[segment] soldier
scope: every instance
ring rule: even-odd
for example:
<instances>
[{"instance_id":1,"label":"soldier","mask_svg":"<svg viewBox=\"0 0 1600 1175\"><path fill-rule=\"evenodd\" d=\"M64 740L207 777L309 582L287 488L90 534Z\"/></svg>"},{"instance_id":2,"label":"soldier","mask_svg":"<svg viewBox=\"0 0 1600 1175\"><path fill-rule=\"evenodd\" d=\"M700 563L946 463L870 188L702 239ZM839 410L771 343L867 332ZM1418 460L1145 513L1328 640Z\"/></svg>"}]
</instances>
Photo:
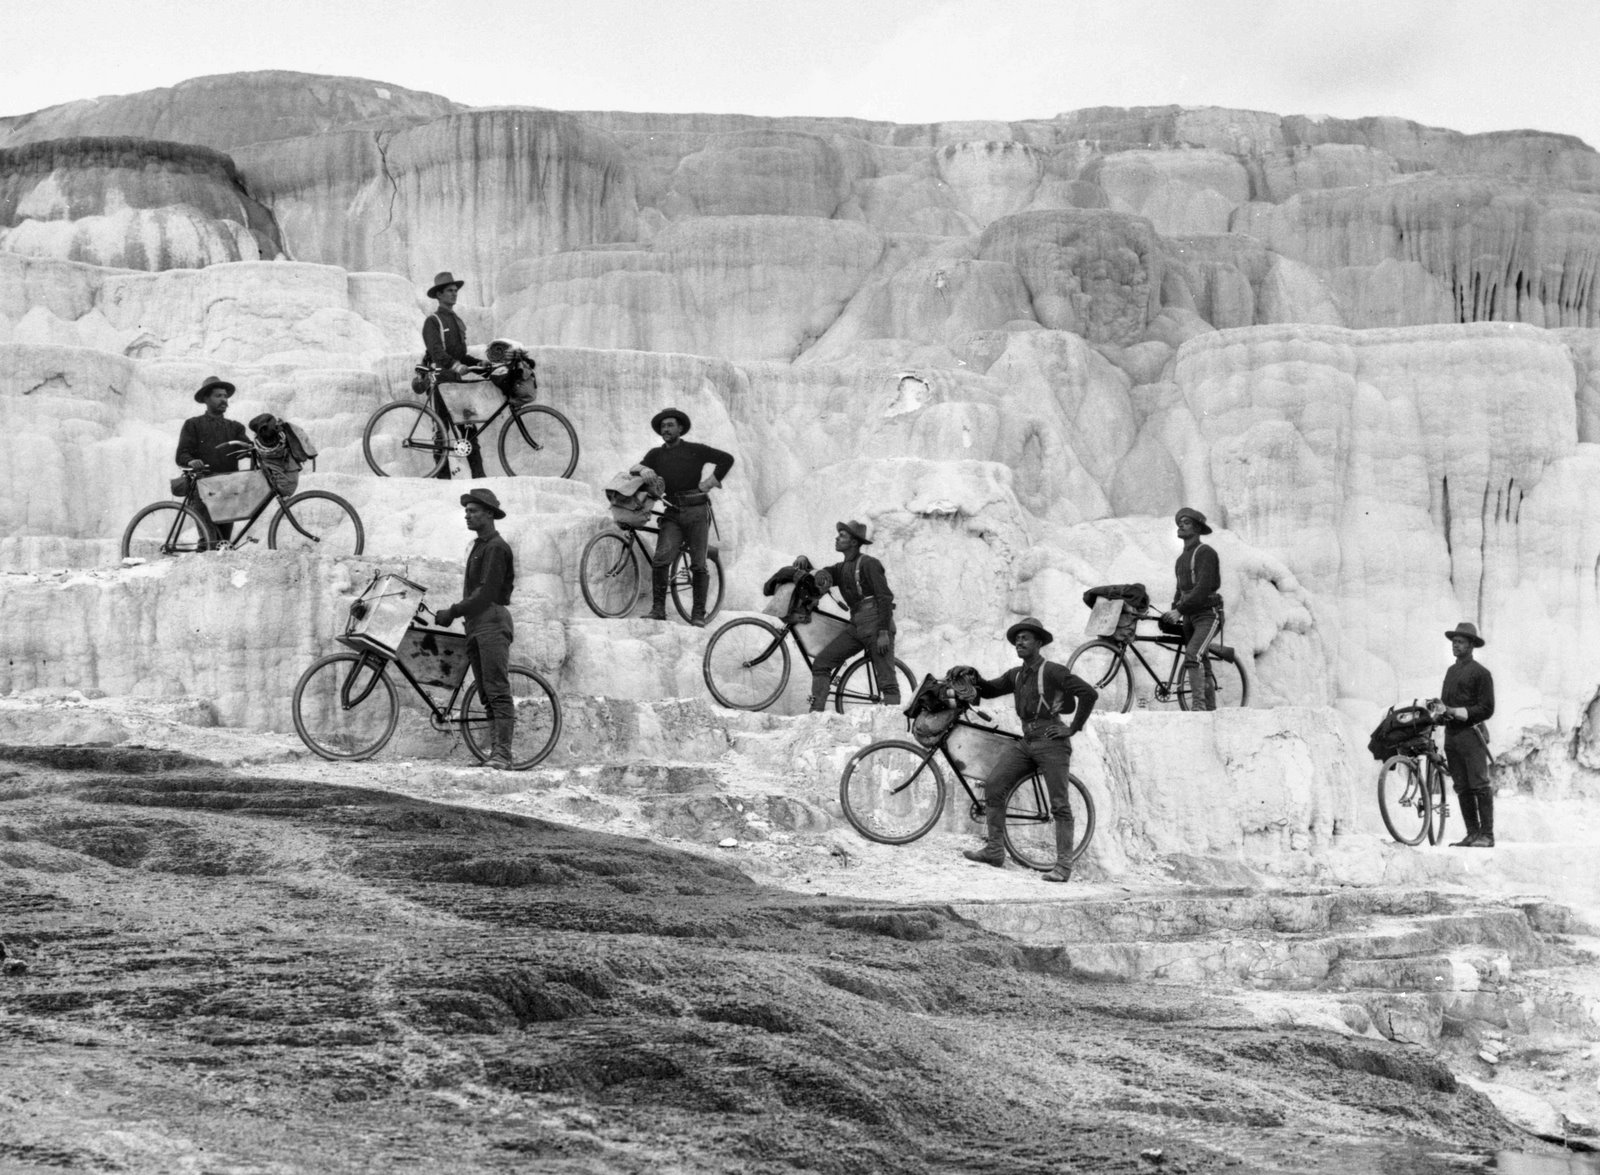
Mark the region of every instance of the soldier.
<instances>
[{"instance_id":1,"label":"soldier","mask_svg":"<svg viewBox=\"0 0 1600 1175\"><path fill-rule=\"evenodd\" d=\"M837 585L851 613L850 626L825 647L814 662L810 704L811 712L823 711L833 673L858 649L870 654L883 705L900 706L900 685L894 660L894 598L880 560L862 553L862 547L871 543L864 523L853 521L836 523L835 549L843 556L843 561L813 573L813 582L822 593Z\"/></svg>"},{"instance_id":2,"label":"soldier","mask_svg":"<svg viewBox=\"0 0 1600 1175\"><path fill-rule=\"evenodd\" d=\"M454 278L450 271L441 271L436 276L426 295L436 301L436 308L423 323L422 334L425 347L425 363L436 372L439 384L465 382L467 376L488 377L507 398L519 402L527 398L521 395L513 373L507 367L489 364L468 352L466 326L454 309L463 281ZM476 435L471 435L472 448L467 457L470 476L477 479L485 476L480 444ZM441 390L436 388L431 406L447 424L455 425ZM448 480L451 475L448 461L436 476Z\"/></svg>"},{"instance_id":3,"label":"soldier","mask_svg":"<svg viewBox=\"0 0 1600 1175\"><path fill-rule=\"evenodd\" d=\"M233 384L212 375L207 378L193 396L196 402L205 405L206 411L201 415L186 419L182 426L175 456L175 463L195 471L215 474L237 472L241 453L250 449L250 442L243 423L225 418L235 388ZM231 538L232 522L217 523L212 521L204 501L196 497L194 504L205 520L224 539ZM235 444L243 445L243 449L233 448Z\"/></svg>"},{"instance_id":4,"label":"soldier","mask_svg":"<svg viewBox=\"0 0 1600 1175\"><path fill-rule=\"evenodd\" d=\"M476 537L467 554L462 600L435 612L435 623L446 627L458 616L465 619L467 656L492 725L491 754L484 766L504 770L514 769L512 752L516 720L509 678L510 647L515 635L508 606L515 583L514 556L508 543L497 531L494 522L506 518L495 494L487 488L475 488L460 497L467 527Z\"/></svg>"},{"instance_id":5,"label":"soldier","mask_svg":"<svg viewBox=\"0 0 1600 1175\"><path fill-rule=\"evenodd\" d=\"M1429 703L1430 711L1445 724L1444 747L1446 760L1466 828L1466 836L1451 847L1495 847L1494 824L1494 799L1489 777L1489 754L1487 737L1481 724L1493 716L1495 705L1491 671L1474 660L1474 650L1485 645L1474 624L1463 621L1446 634L1456 661L1446 672L1438 701Z\"/></svg>"},{"instance_id":6,"label":"soldier","mask_svg":"<svg viewBox=\"0 0 1600 1175\"><path fill-rule=\"evenodd\" d=\"M1061 665L1045 660L1041 651L1054 637L1036 618L1028 617L1011 626L1005 635L1022 663L993 680L979 678L977 688L980 698L1014 694L1016 711L1022 724L1022 740L1008 744L985 783L986 835L982 848L962 852L967 859L1002 868L1004 864L1005 795L1016 782L1037 771L1045 779L1054 821L1056 860L1054 868L1043 875L1044 881L1064 883L1071 879L1075 824L1070 805L1071 738L1082 729L1099 697L1095 689ZM1069 703L1073 707L1070 727L1061 718Z\"/></svg>"},{"instance_id":7,"label":"soldier","mask_svg":"<svg viewBox=\"0 0 1600 1175\"><path fill-rule=\"evenodd\" d=\"M1171 627L1180 628L1185 641L1184 673L1193 710L1210 711L1216 708L1214 682L1201 666L1205 650L1216 634L1223 620L1223 600L1220 594L1220 563L1216 550L1200 541L1200 536L1212 533L1203 513L1185 505L1174 514L1178 536L1184 545L1175 565L1176 591L1172 608L1161 618Z\"/></svg>"},{"instance_id":8,"label":"soldier","mask_svg":"<svg viewBox=\"0 0 1600 1175\"><path fill-rule=\"evenodd\" d=\"M639 462L659 477L666 508L659 520L659 536L652 562L652 607L647 619L666 620L665 604L672 562L686 543L690 554L692 593L691 625L704 627L709 583L706 562L711 523L710 489L720 488L735 459L721 449L681 439L692 426L689 416L676 408L665 408L652 417L651 427L662 439L662 444L650 450ZM702 477L706 464L713 464L713 473Z\"/></svg>"}]
</instances>

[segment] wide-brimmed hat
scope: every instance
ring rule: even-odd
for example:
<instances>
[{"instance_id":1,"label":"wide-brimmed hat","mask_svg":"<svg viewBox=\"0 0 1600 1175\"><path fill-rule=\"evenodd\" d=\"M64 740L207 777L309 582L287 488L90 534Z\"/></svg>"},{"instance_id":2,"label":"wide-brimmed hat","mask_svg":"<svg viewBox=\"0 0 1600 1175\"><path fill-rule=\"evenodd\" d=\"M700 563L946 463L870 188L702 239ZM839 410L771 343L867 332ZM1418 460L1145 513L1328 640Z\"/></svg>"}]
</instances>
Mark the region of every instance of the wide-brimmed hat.
<instances>
[{"instance_id":1,"label":"wide-brimmed hat","mask_svg":"<svg viewBox=\"0 0 1600 1175\"><path fill-rule=\"evenodd\" d=\"M669 418L675 418L680 422L682 434L686 434L691 429L691 421L689 416L677 408L669 407L660 411L653 416L650 423L652 429L660 436L662 423Z\"/></svg>"},{"instance_id":2,"label":"wide-brimmed hat","mask_svg":"<svg viewBox=\"0 0 1600 1175\"><path fill-rule=\"evenodd\" d=\"M461 495L460 502L462 506L475 502L487 509L496 520L505 518L505 511L501 508L497 497L492 490L479 487Z\"/></svg>"},{"instance_id":3,"label":"wide-brimmed hat","mask_svg":"<svg viewBox=\"0 0 1600 1175\"><path fill-rule=\"evenodd\" d=\"M233 384L213 375L208 377L194 394L194 400L198 403L204 403L213 389L220 387L226 390L230 397L236 390Z\"/></svg>"},{"instance_id":4,"label":"wide-brimmed hat","mask_svg":"<svg viewBox=\"0 0 1600 1175\"><path fill-rule=\"evenodd\" d=\"M1197 533L1204 535L1212 533L1212 529L1208 524L1203 513L1193 508L1185 506L1179 509L1174 516L1175 523L1187 518L1195 523Z\"/></svg>"},{"instance_id":5,"label":"wide-brimmed hat","mask_svg":"<svg viewBox=\"0 0 1600 1175\"><path fill-rule=\"evenodd\" d=\"M1446 638L1453 639L1459 636L1467 639L1476 647L1483 647L1486 643L1478 634L1475 624L1463 620L1457 625L1456 629L1446 632Z\"/></svg>"},{"instance_id":6,"label":"wide-brimmed hat","mask_svg":"<svg viewBox=\"0 0 1600 1175\"><path fill-rule=\"evenodd\" d=\"M449 271L441 271L435 275L434 283L427 291L428 298L436 298L439 291L444 288L450 286L460 287L465 284L463 280L454 278L453 274Z\"/></svg>"},{"instance_id":7,"label":"wide-brimmed hat","mask_svg":"<svg viewBox=\"0 0 1600 1175\"><path fill-rule=\"evenodd\" d=\"M1009 627L1006 632L1006 639L1008 643L1013 643L1017 634L1023 631L1031 631L1035 633L1042 645L1047 645L1053 642L1053 634L1043 626L1039 620L1033 617L1027 617Z\"/></svg>"},{"instance_id":8,"label":"wide-brimmed hat","mask_svg":"<svg viewBox=\"0 0 1600 1175\"><path fill-rule=\"evenodd\" d=\"M872 541L868 536L867 528L865 524L858 520L836 522L836 530L850 535L861 545L870 545Z\"/></svg>"}]
</instances>

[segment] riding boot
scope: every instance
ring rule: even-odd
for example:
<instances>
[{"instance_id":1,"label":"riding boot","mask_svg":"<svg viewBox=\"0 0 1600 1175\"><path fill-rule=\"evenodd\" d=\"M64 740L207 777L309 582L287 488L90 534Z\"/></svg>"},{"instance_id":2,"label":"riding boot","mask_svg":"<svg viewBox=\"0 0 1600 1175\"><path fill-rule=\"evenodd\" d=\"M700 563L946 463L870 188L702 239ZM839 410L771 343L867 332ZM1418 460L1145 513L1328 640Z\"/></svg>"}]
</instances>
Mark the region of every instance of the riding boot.
<instances>
[{"instance_id":1,"label":"riding boot","mask_svg":"<svg viewBox=\"0 0 1600 1175\"><path fill-rule=\"evenodd\" d=\"M1478 833L1471 847L1495 848L1494 825L1494 798L1492 790L1485 790L1475 793L1478 821Z\"/></svg>"},{"instance_id":2,"label":"riding boot","mask_svg":"<svg viewBox=\"0 0 1600 1175\"><path fill-rule=\"evenodd\" d=\"M516 721L515 714L504 718L497 715L492 718L491 739L491 755L486 765L504 770L513 770L513 749Z\"/></svg>"},{"instance_id":3,"label":"riding boot","mask_svg":"<svg viewBox=\"0 0 1600 1175\"><path fill-rule=\"evenodd\" d=\"M825 709L832 682L832 675L830 671L821 673L813 673L811 689L809 697L809 712L821 712Z\"/></svg>"},{"instance_id":4,"label":"riding boot","mask_svg":"<svg viewBox=\"0 0 1600 1175\"><path fill-rule=\"evenodd\" d=\"M963 858L996 867L1004 867L1006 855L1004 844L1004 801L996 797L995 801L986 800L986 831L983 845L978 849L962 851Z\"/></svg>"},{"instance_id":5,"label":"riding boot","mask_svg":"<svg viewBox=\"0 0 1600 1175\"><path fill-rule=\"evenodd\" d=\"M666 621L666 600L669 584L669 568L652 565L652 608L645 618L653 620Z\"/></svg>"},{"instance_id":6,"label":"riding boot","mask_svg":"<svg viewBox=\"0 0 1600 1175\"><path fill-rule=\"evenodd\" d=\"M1056 847L1056 861L1054 867L1043 875L1044 881L1064 883L1070 881L1072 873L1072 854L1075 837L1075 821L1070 813L1064 818L1057 818L1053 821Z\"/></svg>"},{"instance_id":7,"label":"riding boot","mask_svg":"<svg viewBox=\"0 0 1600 1175\"><path fill-rule=\"evenodd\" d=\"M1480 815L1476 792L1457 790L1456 795L1465 830L1465 836L1460 840L1452 843L1450 847L1474 847L1480 835Z\"/></svg>"},{"instance_id":8,"label":"riding boot","mask_svg":"<svg viewBox=\"0 0 1600 1175\"><path fill-rule=\"evenodd\" d=\"M698 627L704 627L706 623L706 610L709 582L709 573L705 571L691 571L692 595L692 609L689 624Z\"/></svg>"}]
</instances>

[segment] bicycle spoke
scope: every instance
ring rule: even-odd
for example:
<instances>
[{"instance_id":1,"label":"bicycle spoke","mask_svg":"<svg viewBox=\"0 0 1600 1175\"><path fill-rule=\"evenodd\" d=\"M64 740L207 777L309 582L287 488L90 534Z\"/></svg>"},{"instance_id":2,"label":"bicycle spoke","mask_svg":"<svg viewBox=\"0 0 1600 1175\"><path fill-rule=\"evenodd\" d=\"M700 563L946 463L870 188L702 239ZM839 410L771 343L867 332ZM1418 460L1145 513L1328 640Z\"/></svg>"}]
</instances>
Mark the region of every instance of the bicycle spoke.
<instances>
[{"instance_id":1,"label":"bicycle spoke","mask_svg":"<svg viewBox=\"0 0 1600 1175\"><path fill-rule=\"evenodd\" d=\"M840 782L840 803L848 820L864 837L881 843L904 844L923 836L935 826L944 810L945 787L942 772L931 756L937 753L907 742L895 740L871 744L855 754L847 764Z\"/></svg>"}]
</instances>

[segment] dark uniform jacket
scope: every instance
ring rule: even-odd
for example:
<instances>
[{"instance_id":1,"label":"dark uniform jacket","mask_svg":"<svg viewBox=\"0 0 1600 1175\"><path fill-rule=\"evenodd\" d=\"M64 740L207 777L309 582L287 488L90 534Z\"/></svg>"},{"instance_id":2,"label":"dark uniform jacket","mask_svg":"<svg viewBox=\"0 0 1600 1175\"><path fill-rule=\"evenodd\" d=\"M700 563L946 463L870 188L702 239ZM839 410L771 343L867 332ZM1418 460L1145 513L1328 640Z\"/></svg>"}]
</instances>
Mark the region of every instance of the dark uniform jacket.
<instances>
[{"instance_id":1,"label":"dark uniform jacket","mask_svg":"<svg viewBox=\"0 0 1600 1175\"><path fill-rule=\"evenodd\" d=\"M514 587L515 574L513 553L505 539L497 532L489 537L476 537L469 552L464 575L463 599L451 608L451 612L471 621L494 605L509 605Z\"/></svg>"},{"instance_id":2,"label":"dark uniform jacket","mask_svg":"<svg viewBox=\"0 0 1600 1175\"><path fill-rule=\"evenodd\" d=\"M441 369L448 368L454 363L473 364L478 362L468 353L466 329L461 319L452 310L441 308L425 320L422 329L427 361L430 366Z\"/></svg>"},{"instance_id":3,"label":"dark uniform jacket","mask_svg":"<svg viewBox=\"0 0 1600 1175\"><path fill-rule=\"evenodd\" d=\"M720 484L735 462L731 454L710 446L685 440L680 440L671 446L661 445L650 450L639 463L658 474L664 482L666 499L669 504L684 504L677 500L684 495L701 495L699 488L703 466L708 462L714 464L714 475Z\"/></svg>"},{"instance_id":4,"label":"dark uniform jacket","mask_svg":"<svg viewBox=\"0 0 1600 1175\"><path fill-rule=\"evenodd\" d=\"M1071 705L1074 717L1067 733L1073 736L1082 729L1098 699L1098 691L1060 664L1036 657L1033 661L1011 668L994 680L979 679L978 696L986 698L1014 694L1017 715L1025 725L1054 716L1058 719ZM1043 695L1039 689L1041 664L1043 668Z\"/></svg>"},{"instance_id":5,"label":"dark uniform jacket","mask_svg":"<svg viewBox=\"0 0 1600 1175\"><path fill-rule=\"evenodd\" d=\"M852 614L856 613L864 603L875 603L877 610L877 630L895 632L893 620L894 596L888 585L882 563L874 557L862 553L852 560L846 560L823 569L839 589Z\"/></svg>"},{"instance_id":6,"label":"dark uniform jacket","mask_svg":"<svg viewBox=\"0 0 1600 1175\"><path fill-rule=\"evenodd\" d=\"M245 425L239 421L208 413L185 420L182 426L175 456L177 465L186 467L196 458L204 462L212 473L235 472L239 470L239 457L225 447L229 441L249 441Z\"/></svg>"},{"instance_id":7,"label":"dark uniform jacket","mask_svg":"<svg viewBox=\"0 0 1600 1175\"><path fill-rule=\"evenodd\" d=\"M1175 576L1177 587L1173 608L1181 614L1191 616L1218 609L1223 603L1220 593L1220 561L1215 550L1202 542L1197 542L1193 550L1185 550L1179 556L1175 565Z\"/></svg>"},{"instance_id":8,"label":"dark uniform jacket","mask_svg":"<svg viewBox=\"0 0 1600 1175\"><path fill-rule=\"evenodd\" d=\"M1448 719L1445 724L1447 735L1459 733L1487 720L1493 715L1495 706L1492 676L1488 669L1473 659L1465 662L1452 664L1446 671L1439 699L1446 706L1467 708L1467 720Z\"/></svg>"}]
</instances>

